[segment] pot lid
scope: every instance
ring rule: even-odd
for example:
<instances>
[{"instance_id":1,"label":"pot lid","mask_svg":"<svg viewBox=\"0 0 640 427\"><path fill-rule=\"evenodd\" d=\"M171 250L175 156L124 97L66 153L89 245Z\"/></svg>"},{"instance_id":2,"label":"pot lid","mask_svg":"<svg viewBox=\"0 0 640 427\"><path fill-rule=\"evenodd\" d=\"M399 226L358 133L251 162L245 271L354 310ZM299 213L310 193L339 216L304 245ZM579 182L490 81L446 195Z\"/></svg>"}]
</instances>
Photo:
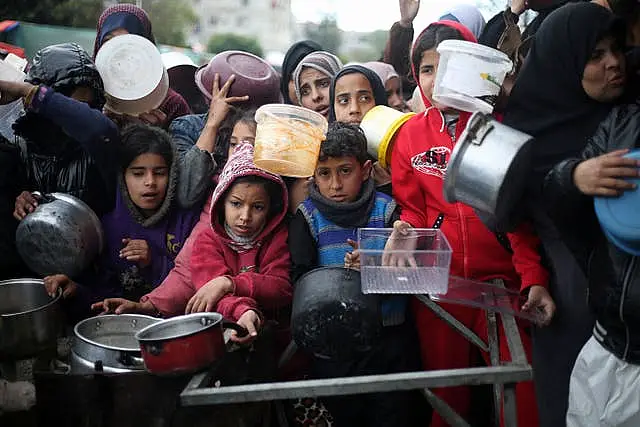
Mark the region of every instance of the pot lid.
<instances>
[{"instance_id":1,"label":"pot lid","mask_svg":"<svg viewBox=\"0 0 640 427\"><path fill-rule=\"evenodd\" d=\"M638 206L640 205L640 193L637 189L623 192L621 196L617 197L598 197L594 198L594 203L595 211L601 226L610 241L623 250L634 255L640 255L640 217L637 213ZM634 150L624 157L640 160L640 150ZM630 181L640 186L640 179L631 179Z\"/></svg>"},{"instance_id":2,"label":"pot lid","mask_svg":"<svg viewBox=\"0 0 640 427\"><path fill-rule=\"evenodd\" d=\"M137 35L128 34L115 37L104 44L98 52L95 62L104 84L105 92L112 97L122 100L132 101L141 99L152 93L162 80L165 70L161 55L155 45L145 38Z\"/></svg>"}]
</instances>

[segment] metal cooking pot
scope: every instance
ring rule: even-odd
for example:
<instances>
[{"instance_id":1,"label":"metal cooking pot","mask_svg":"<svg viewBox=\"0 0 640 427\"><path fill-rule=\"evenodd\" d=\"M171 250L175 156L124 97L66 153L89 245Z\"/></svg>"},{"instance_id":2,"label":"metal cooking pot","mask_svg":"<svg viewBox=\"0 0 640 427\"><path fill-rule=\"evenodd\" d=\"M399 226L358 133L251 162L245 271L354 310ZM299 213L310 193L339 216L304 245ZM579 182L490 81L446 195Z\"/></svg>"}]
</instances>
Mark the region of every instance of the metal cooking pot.
<instances>
[{"instance_id":1,"label":"metal cooking pot","mask_svg":"<svg viewBox=\"0 0 640 427\"><path fill-rule=\"evenodd\" d=\"M326 267L313 270L302 276L295 284L292 309L291 326L293 339L299 348L303 348L319 357L334 359L348 358L357 353L368 351L381 332L382 324L380 309L380 297L376 294L362 294L360 272L340 267Z\"/></svg>"},{"instance_id":2,"label":"metal cooking pot","mask_svg":"<svg viewBox=\"0 0 640 427\"><path fill-rule=\"evenodd\" d=\"M84 370L117 373L144 370L144 365L138 342L134 336L137 332L161 320L150 316L131 314L124 314L120 315L102 315L83 320L74 326L74 341L72 349L72 367L76 370Z\"/></svg>"},{"instance_id":3,"label":"metal cooking pot","mask_svg":"<svg viewBox=\"0 0 640 427\"><path fill-rule=\"evenodd\" d=\"M207 367L220 360L226 350L223 333L226 328L235 330L239 336L245 336L248 332L245 328L233 322L224 320L222 315L218 313L196 313L174 317L158 322L139 331L136 335L147 371L156 374L180 374L194 372Z\"/></svg>"},{"instance_id":4,"label":"metal cooking pot","mask_svg":"<svg viewBox=\"0 0 640 427\"><path fill-rule=\"evenodd\" d=\"M20 222L16 232L16 243L18 252L24 261L31 270L43 276L55 274L65 274L70 277L76 277L89 266L101 251L103 243L103 233L101 223L99 219L89 206L77 198L67 194L55 193L45 195L35 192L34 196L38 199L39 204L37 208Z\"/></svg>"},{"instance_id":5,"label":"metal cooking pot","mask_svg":"<svg viewBox=\"0 0 640 427\"><path fill-rule=\"evenodd\" d=\"M13 279L0 282L0 360L19 360L33 357L44 351L55 350L57 345L57 339L63 324L60 305L61 291L53 298L47 293L43 280L35 279Z\"/></svg>"},{"instance_id":6,"label":"metal cooking pot","mask_svg":"<svg viewBox=\"0 0 640 427\"><path fill-rule=\"evenodd\" d=\"M506 223L523 193L529 173L532 151L533 137L502 124L487 115L478 112L472 115L465 130L462 134L454 149L449 162L444 182L444 199L450 203L460 202L468 205L481 212L498 224Z\"/></svg>"}]
</instances>

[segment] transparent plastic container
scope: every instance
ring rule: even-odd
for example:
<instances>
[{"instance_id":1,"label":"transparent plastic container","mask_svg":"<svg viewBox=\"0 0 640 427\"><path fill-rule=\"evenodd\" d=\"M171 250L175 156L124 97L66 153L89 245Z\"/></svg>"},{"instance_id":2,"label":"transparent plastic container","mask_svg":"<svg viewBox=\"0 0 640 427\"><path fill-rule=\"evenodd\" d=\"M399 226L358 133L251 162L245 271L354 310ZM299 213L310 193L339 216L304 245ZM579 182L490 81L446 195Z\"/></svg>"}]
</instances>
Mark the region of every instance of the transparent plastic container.
<instances>
[{"instance_id":1,"label":"transparent plastic container","mask_svg":"<svg viewBox=\"0 0 640 427\"><path fill-rule=\"evenodd\" d=\"M360 264L362 293L395 294L443 294L447 292L452 251L450 245L442 231L438 229L410 229L406 235L400 235L392 229L364 228L358 230L358 242L360 250Z\"/></svg>"},{"instance_id":2,"label":"transparent plastic container","mask_svg":"<svg viewBox=\"0 0 640 427\"><path fill-rule=\"evenodd\" d=\"M320 114L305 108L281 104L268 104L259 108L256 112L255 117L257 124L254 153L254 163L260 168L275 174L286 176L303 178L312 176L317 163L321 144L325 137L328 127L327 120Z\"/></svg>"}]
</instances>

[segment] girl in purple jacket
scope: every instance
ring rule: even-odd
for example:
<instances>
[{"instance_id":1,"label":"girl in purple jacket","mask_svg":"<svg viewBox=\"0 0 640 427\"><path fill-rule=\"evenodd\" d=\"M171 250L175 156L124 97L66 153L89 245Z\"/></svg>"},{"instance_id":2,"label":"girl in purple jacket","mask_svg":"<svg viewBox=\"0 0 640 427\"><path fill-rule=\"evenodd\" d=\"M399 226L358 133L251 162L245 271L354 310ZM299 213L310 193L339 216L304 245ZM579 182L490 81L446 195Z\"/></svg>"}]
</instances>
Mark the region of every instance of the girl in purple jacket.
<instances>
[{"instance_id":1,"label":"girl in purple jacket","mask_svg":"<svg viewBox=\"0 0 640 427\"><path fill-rule=\"evenodd\" d=\"M159 285L173 267L175 258L198 218L201 206L188 210L179 208L175 200L176 187L179 173L176 160L176 153L168 134L159 128L135 123L123 130L119 150L119 170L115 208L102 218L105 240L103 252L95 271L86 275L82 285L61 274L44 278L48 291L54 293L58 287L63 287L67 302L83 313L73 317L84 317L91 303L110 297L121 297L136 300Z\"/></svg>"}]
</instances>

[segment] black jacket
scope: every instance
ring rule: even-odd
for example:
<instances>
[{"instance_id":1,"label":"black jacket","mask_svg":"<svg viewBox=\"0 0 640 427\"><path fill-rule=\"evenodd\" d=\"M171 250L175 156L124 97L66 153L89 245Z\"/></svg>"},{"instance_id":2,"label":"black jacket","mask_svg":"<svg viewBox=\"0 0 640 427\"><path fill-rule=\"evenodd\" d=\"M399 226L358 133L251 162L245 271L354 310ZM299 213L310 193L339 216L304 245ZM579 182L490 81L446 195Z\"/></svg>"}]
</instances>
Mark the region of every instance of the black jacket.
<instances>
[{"instance_id":1,"label":"black jacket","mask_svg":"<svg viewBox=\"0 0 640 427\"><path fill-rule=\"evenodd\" d=\"M598 322L593 336L620 359L640 365L640 258L626 253L607 241L595 215L592 198L582 195L573 182L573 171L581 161L616 150L640 147L640 104L635 103L616 107L600 125L579 158L567 159L558 164L547 174L544 185L544 194L553 218L562 231L563 237L579 260L589 280L589 301L596 314Z\"/></svg>"}]
</instances>

